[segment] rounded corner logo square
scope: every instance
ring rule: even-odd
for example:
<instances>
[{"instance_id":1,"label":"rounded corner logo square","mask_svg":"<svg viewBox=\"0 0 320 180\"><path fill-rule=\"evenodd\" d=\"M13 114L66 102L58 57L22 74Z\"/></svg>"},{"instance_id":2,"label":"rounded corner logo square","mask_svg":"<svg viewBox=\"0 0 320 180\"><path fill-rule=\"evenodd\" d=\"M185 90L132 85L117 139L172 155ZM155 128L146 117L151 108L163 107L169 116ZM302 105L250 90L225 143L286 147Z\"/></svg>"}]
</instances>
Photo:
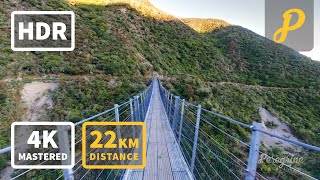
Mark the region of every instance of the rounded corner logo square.
<instances>
[{"instance_id":1,"label":"rounded corner logo square","mask_svg":"<svg viewBox=\"0 0 320 180\"><path fill-rule=\"evenodd\" d=\"M66 169L73 168L75 164L75 125L71 122L15 122L11 124L11 166L16 169ZM24 131L24 135L26 140L19 138L18 127L30 131ZM64 160L63 155L65 158Z\"/></svg>"},{"instance_id":2,"label":"rounded corner logo square","mask_svg":"<svg viewBox=\"0 0 320 180\"><path fill-rule=\"evenodd\" d=\"M307 0L303 1L299 0L265 0L265 36L269 39L277 43L285 45L297 51L309 51L313 50L314 46L314 0Z\"/></svg>"},{"instance_id":3,"label":"rounded corner logo square","mask_svg":"<svg viewBox=\"0 0 320 180\"><path fill-rule=\"evenodd\" d=\"M146 124L142 122L85 122L82 127L82 166L87 169L141 169L145 168L146 164ZM138 163L131 163L134 161L133 158L124 160L118 159L111 164L110 159L115 157L114 155L118 153L117 157L121 157L121 154L132 154L136 153L138 151L139 157L137 160ZM130 141L133 145L134 140L129 137L125 137L128 131L125 129L132 129L131 131L136 133L136 138L139 139L135 144L136 146L130 147ZM98 157L93 153L98 154L102 152L106 154L110 154L107 159L108 161L99 159L101 160L93 159L92 162L94 164L89 164L93 156ZM93 137L95 139L89 143L88 139ZM112 147L109 145L117 145L118 148ZM130 151L125 151L126 147L130 149ZM123 131L117 129L122 127ZM137 145L141 148L137 150ZM133 129L139 127L139 130ZM112 151L113 148L116 151ZM91 145L95 144L94 147ZM120 148L121 144L123 146ZM106 138L110 137L110 139Z\"/></svg>"},{"instance_id":4,"label":"rounded corner logo square","mask_svg":"<svg viewBox=\"0 0 320 180\"><path fill-rule=\"evenodd\" d=\"M73 51L75 47L75 15L73 11L13 11L11 14L11 47L13 51Z\"/></svg>"}]
</instances>

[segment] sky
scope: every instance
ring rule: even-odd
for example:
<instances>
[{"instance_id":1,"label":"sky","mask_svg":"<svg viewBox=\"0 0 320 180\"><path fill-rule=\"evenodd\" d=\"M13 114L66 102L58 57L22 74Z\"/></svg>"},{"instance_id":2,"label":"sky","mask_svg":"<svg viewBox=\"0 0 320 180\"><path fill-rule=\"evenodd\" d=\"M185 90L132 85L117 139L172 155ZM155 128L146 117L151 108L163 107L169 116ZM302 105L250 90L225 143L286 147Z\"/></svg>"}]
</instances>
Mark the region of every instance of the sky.
<instances>
[{"instance_id":1,"label":"sky","mask_svg":"<svg viewBox=\"0 0 320 180\"><path fill-rule=\"evenodd\" d=\"M151 3L161 10L175 16L185 18L210 18L221 19L226 21L232 24L241 26L251 30L263 36L265 35L265 0L150 0ZM315 32L315 40L314 49L309 52L300 52L303 54L315 60L320 61L320 7L320 0L315 0Z\"/></svg>"}]
</instances>

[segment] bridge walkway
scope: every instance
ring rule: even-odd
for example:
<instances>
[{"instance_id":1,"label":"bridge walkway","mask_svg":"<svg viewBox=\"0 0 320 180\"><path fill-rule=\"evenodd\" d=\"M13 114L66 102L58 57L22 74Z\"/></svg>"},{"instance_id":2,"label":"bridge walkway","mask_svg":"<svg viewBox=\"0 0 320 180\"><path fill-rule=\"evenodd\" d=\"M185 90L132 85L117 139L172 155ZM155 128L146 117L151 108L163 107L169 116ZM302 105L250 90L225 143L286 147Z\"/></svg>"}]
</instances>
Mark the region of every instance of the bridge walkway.
<instances>
[{"instance_id":1,"label":"bridge walkway","mask_svg":"<svg viewBox=\"0 0 320 180\"><path fill-rule=\"evenodd\" d=\"M162 180L180 180L193 179L192 175L183 157L179 147L170 126L169 121L164 108L162 101L160 97L158 82L154 81L155 85L153 86L153 90L151 103L148 110L145 122L147 126L147 166L143 169L139 169L127 170L124 176L124 179L131 180L153 180L157 179Z\"/></svg>"}]
</instances>

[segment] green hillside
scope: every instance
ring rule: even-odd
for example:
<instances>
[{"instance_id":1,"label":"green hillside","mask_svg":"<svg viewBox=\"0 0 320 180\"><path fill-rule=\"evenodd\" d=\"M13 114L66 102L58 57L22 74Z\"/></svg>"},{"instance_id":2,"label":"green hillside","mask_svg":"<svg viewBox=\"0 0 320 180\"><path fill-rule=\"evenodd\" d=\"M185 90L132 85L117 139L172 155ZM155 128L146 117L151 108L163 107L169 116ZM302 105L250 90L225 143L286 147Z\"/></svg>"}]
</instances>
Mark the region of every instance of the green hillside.
<instances>
[{"instance_id":1,"label":"green hillside","mask_svg":"<svg viewBox=\"0 0 320 180\"><path fill-rule=\"evenodd\" d=\"M207 108L243 122L250 123L260 120L258 108L263 106L279 118L290 125L299 140L320 146L320 63L312 60L287 47L276 44L244 28L230 25L220 20L178 19L160 12L145 0L141 3L137 1L137 5L128 5L126 0L110 1L111 4L100 2L93 4L82 4L83 1L72 1L73 6L62 0L17 0L15 1L0 1L0 122L6 124L1 128L0 143L0 148L9 144L9 126L11 121L20 121L22 117L19 110L20 96L19 91L24 83L29 81L16 81L17 77L31 81L35 78L41 78L49 74L59 78L59 88L51 93L55 107L48 112L49 118L55 121L69 120L74 122L108 108L115 102L123 101L144 88L151 78L152 71L164 76L163 82L171 91L194 103L200 103ZM10 14L12 10L73 10L76 15L76 49L72 52L12 52L10 45ZM247 134L243 128L238 128L236 132L229 129L225 129L240 138L247 139ZM266 170L261 170L266 173L271 173Z\"/></svg>"},{"instance_id":2,"label":"green hillside","mask_svg":"<svg viewBox=\"0 0 320 180\"><path fill-rule=\"evenodd\" d=\"M312 89L320 89L320 63L312 60L285 46L277 44L248 30L238 26L231 26L211 33L214 37L220 39L218 48L223 48L229 58L233 59L233 63L239 71L238 72L242 78L239 80L249 84L259 84L265 86L290 87L302 87Z\"/></svg>"}]
</instances>

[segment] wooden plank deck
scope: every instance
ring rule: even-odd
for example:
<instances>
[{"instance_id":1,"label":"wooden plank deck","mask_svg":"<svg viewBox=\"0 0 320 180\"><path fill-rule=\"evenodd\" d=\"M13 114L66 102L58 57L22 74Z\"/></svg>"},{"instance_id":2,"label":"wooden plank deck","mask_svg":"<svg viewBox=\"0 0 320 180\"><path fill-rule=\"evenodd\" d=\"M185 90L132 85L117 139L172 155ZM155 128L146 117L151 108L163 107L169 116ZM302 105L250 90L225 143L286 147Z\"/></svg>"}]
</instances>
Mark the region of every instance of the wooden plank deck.
<instances>
[{"instance_id":1,"label":"wooden plank deck","mask_svg":"<svg viewBox=\"0 0 320 180\"><path fill-rule=\"evenodd\" d=\"M168 119L165 113L164 107L160 97L157 81L154 81L154 86L152 98L149 109L147 113L146 123L147 127L147 166L143 169L139 169L127 170L124 176L124 179L129 180L181 180L193 179L191 174L182 155L170 126Z\"/></svg>"}]
</instances>

